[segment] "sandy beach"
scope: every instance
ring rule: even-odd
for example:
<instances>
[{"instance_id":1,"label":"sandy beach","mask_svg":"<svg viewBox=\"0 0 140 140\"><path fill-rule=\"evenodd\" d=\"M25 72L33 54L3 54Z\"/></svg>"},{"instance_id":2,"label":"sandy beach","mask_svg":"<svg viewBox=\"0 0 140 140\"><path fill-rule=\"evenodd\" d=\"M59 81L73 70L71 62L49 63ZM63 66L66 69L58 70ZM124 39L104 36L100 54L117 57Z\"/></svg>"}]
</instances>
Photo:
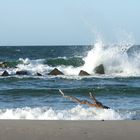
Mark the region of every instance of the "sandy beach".
<instances>
[{"instance_id":1,"label":"sandy beach","mask_svg":"<svg viewBox=\"0 0 140 140\"><path fill-rule=\"evenodd\" d=\"M103 139L120 140L126 140L124 139L131 140L139 140L140 138L140 121L43 121L23 120L0 120L0 140L51 140L65 140L65 139L69 140L73 139L80 140L99 140Z\"/></svg>"}]
</instances>

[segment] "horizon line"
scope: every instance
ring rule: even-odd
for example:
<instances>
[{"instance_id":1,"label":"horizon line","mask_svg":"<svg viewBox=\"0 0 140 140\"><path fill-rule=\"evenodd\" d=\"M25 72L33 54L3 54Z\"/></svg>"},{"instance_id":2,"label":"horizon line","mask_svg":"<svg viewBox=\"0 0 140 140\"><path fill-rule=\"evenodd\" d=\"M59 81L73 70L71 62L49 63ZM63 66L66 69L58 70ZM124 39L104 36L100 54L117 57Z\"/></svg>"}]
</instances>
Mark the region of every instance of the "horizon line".
<instances>
[{"instance_id":1,"label":"horizon line","mask_svg":"<svg viewBox=\"0 0 140 140\"><path fill-rule=\"evenodd\" d=\"M93 46L94 44L72 44L72 45L0 45L0 47L20 47L21 46L21 47L32 47L32 46L38 46L38 47L41 46L42 47L44 46L45 47L45 46L50 46L51 47L51 46ZM135 44L131 46L139 46L140 44ZM117 44L113 44L113 45L117 45ZM108 44L107 44L108 45ZM118 44L119 45L119 44ZM106 46L106 45L105 46Z\"/></svg>"}]
</instances>

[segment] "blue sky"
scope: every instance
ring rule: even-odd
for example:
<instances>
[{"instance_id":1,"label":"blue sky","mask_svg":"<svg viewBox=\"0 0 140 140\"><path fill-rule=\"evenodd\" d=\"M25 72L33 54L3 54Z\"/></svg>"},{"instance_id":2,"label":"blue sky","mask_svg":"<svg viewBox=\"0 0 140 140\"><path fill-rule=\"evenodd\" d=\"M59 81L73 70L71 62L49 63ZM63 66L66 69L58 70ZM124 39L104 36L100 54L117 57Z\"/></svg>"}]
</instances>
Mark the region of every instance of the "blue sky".
<instances>
[{"instance_id":1,"label":"blue sky","mask_svg":"<svg viewBox=\"0 0 140 140\"><path fill-rule=\"evenodd\" d=\"M98 35L107 42L118 42L122 40L130 41L134 40L135 44L140 44L140 17L139 19L140 11L140 1L136 0L0 0L0 45L62 45L85 44L92 44L96 39Z\"/></svg>"}]
</instances>

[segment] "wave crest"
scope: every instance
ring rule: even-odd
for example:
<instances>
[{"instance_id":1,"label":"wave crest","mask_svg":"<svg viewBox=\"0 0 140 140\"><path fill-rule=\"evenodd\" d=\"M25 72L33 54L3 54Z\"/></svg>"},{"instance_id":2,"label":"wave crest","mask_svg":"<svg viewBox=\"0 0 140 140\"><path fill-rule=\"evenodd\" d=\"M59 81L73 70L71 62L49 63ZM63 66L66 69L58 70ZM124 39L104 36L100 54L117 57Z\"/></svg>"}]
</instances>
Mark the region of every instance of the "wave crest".
<instances>
[{"instance_id":1,"label":"wave crest","mask_svg":"<svg viewBox=\"0 0 140 140\"><path fill-rule=\"evenodd\" d=\"M108 45L106 46L101 40L97 42L96 42L91 50L89 50L86 56L80 57L61 57L42 59L30 60L29 58L23 59L21 58L17 61L8 63L9 67L11 64L13 67L12 72L18 70L25 70L29 71L30 74L33 75L37 73L41 73L43 75L47 75L50 71L56 67L60 70L67 76L77 76L81 70L87 71L89 73L93 76L97 76L94 72L94 70L98 65L103 64L105 69L105 75L118 76L140 76L140 46L133 46L130 44ZM15 64L17 68L13 68L15 67Z\"/></svg>"},{"instance_id":2,"label":"wave crest","mask_svg":"<svg viewBox=\"0 0 140 140\"><path fill-rule=\"evenodd\" d=\"M40 107L34 108L27 107L23 108L9 109L0 109L0 119L22 119L39 120L121 120L128 119L132 118L133 114L131 113L127 113L124 115L121 114L111 109L106 110L106 109L87 108L83 108L83 107L79 105L71 109L67 110L58 110L51 108L47 107L43 107L39 108Z\"/></svg>"}]
</instances>

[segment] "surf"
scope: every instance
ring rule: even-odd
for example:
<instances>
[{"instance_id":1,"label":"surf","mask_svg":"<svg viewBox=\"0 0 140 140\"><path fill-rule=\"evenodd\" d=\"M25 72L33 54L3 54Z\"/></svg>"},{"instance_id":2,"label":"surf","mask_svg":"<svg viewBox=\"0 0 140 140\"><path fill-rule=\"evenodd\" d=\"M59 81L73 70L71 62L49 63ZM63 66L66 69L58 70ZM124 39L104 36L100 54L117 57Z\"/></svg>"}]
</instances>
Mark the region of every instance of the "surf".
<instances>
[{"instance_id":1,"label":"surf","mask_svg":"<svg viewBox=\"0 0 140 140\"><path fill-rule=\"evenodd\" d=\"M81 70L88 72L91 76L96 77L118 77L131 77L140 76L140 46L138 46L131 44L125 43L127 44L104 44L102 40L99 40L95 42L93 46L87 47L85 45L85 50L82 48L81 51L83 51L84 50L86 52L80 52L80 54L79 55L80 47L80 46L75 49L79 52L75 53L73 49L71 56L62 56L57 53L52 56L47 56L43 58L40 56L41 57L37 59L27 58L22 58L11 60L6 60L7 67L3 69L4 68L0 68L0 71L7 70L10 74L14 75L17 71L24 70L28 71L30 75L34 76L36 73L40 73L44 76L46 76L49 72L55 68L57 68L64 73L65 76L61 76L63 77L70 78L75 77L77 78L80 71ZM99 75L95 73L94 69L101 64L104 66L105 74L103 75ZM57 52L58 48L56 46L55 51L53 47L53 52ZM64 47L65 51L66 50L70 48ZM38 49L40 48L35 48Z\"/></svg>"},{"instance_id":2,"label":"surf","mask_svg":"<svg viewBox=\"0 0 140 140\"><path fill-rule=\"evenodd\" d=\"M56 67L62 71L65 75L72 76L77 76L80 70L82 70L86 71L92 75L96 75L94 71L95 67L96 67L102 63L105 69L105 75L124 76L140 76L140 51L140 47L132 46L127 44L125 45L104 45L102 41L99 42L96 42L91 50L87 52L87 55L83 57L79 58L73 57L75 58L58 58L47 60L42 60L44 61L25 59L21 59L23 64L18 64L17 67L21 69L26 69L26 70L42 72L47 73ZM32 69L35 68L35 70Z\"/></svg>"},{"instance_id":3,"label":"surf","mask_svg":"<svg viewBox=\"0 0 140 140\"><path fill-rule=\"evenodd\" d=\"M55 109L51 107L43 106L45 107L38 107L34 108L28 107L21 108L5 109L0 109L0 119L12 119L29 120L119 120L132 119L134 115L134 113L129 112L124 115L112 109L103 109L89 108L85 108L79 105L76 106L70 109L65 109L61 110Z\"/></svg>"}]
</instances>

